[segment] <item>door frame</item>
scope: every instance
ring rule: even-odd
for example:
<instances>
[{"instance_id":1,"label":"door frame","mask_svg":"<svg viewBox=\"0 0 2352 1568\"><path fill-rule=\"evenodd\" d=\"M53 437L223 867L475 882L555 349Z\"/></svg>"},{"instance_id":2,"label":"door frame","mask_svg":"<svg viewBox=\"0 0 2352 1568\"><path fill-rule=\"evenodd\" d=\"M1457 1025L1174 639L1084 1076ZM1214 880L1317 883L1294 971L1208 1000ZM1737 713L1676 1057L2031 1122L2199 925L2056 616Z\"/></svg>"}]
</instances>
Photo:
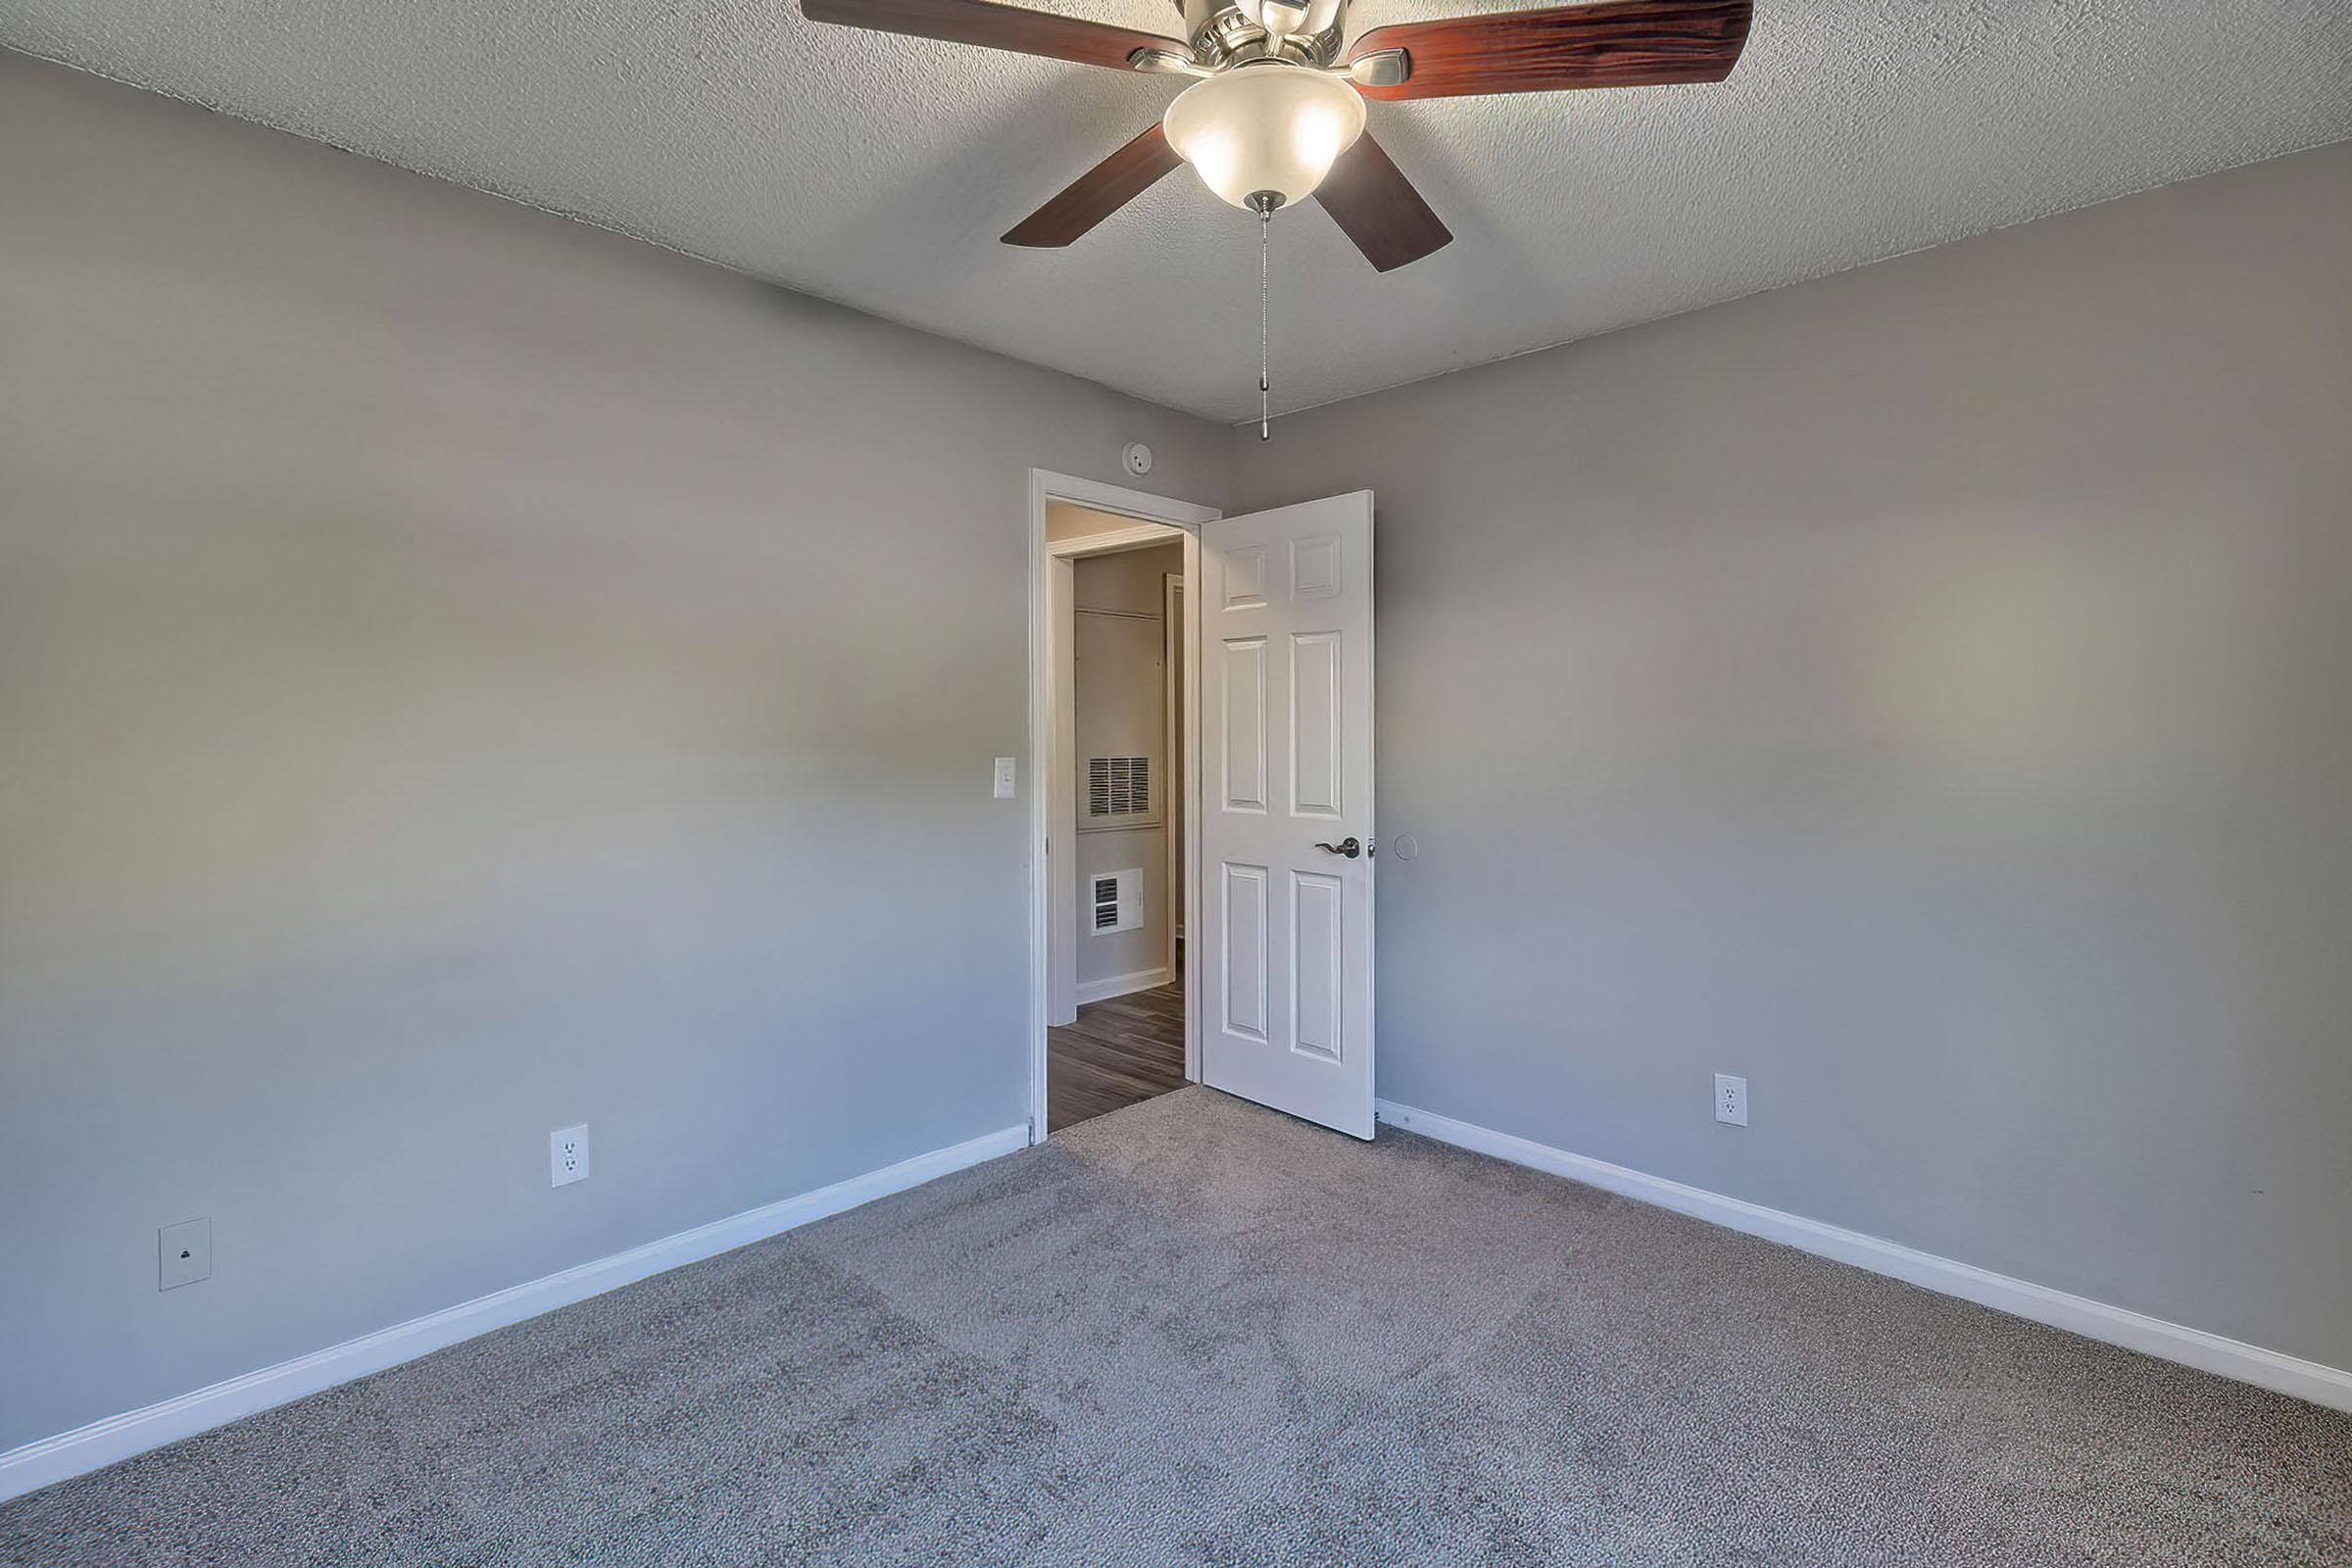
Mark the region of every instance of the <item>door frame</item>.
<instances>
[{"instance_id":1,"label":"door frame","mask_svg":"<svg viewBox=\"0 0 2352 1568\"><path fill-rule=\"evenodd\" d=\"M1195 686L1187 677L1199 667L1191 660L1189 638L1179 634L1192 600L1190 572L1162 574L1163 756L1175 760L1184 812L1191 811L1195 767L1188 767L1190 749L1198 745L1194 730L1184 723L1184 698ZM1167 848L1166 966L1171 975L1179 974L1186 933L1186 905L1192 882L1189 837L1179 830L1180 816L1163 812ZM1198 1078L1188 1011L1188 1075ZM1198 567L1197 557L1189 565Z\"/></svg>"},{"instance_id":2,"label":"door frame","mask_svg":"<svg viewBox=\"0 0 2352 1568\"><path fill-rule=\"evenodd\" d=\"M1030 916L1028 1009L1031 1144L1048 1138L1049 1007L1054 923L1066 914L1066 929L1076 932L1076 877L1059 875L1058 868L1075 860L1076 782L1070 770L1053 765L1057 750L1057 695L1069 659L1068 632L1059 627L1070 606L1065 580L1080 556L1114 553L1172 527L1181 531L1186 584L1198 588L1200 524L1223 517L1221 509L1032 467L1026 515L1029 544L1029 810L1028 866ZM1198 929L1198 711L1199 618L1198 592L1186 593L1185 748L1177 762L1184 780L1186 927ZM1160 526L1122 530L1050 544L1046 537L1047 503L1056 500ZM1187 965L1185 976L1186 1078L1199 1081L1198 963ZM1064 846L1059 857L1050 852L1056 839Z\"/></svg>"}]
</instances>

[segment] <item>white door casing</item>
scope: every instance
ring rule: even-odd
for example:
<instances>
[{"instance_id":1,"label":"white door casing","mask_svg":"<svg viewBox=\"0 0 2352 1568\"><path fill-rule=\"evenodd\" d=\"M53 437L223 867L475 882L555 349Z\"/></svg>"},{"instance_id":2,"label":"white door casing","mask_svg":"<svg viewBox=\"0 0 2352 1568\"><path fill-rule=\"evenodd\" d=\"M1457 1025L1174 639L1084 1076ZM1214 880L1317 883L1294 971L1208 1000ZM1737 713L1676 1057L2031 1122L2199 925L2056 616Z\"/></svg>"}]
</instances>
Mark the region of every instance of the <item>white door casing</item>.
<instances>
[{"instance_id":1,"label":"white door casing","mask_svg":"<svg viewBox=\"0 0 2352 1568\"><path fill-rule=\"evenodd\" d=\"M1199 524L1220 516L1218 509L1034 467L1027 474L1026 535L1030 563L1029 667L1029 935L1028 1036L1032 1142L1046 1138L1049 1112L1049 1018L1054 1015L1054 983L1075 934L1076 878L1058 875L1075 831L1074 772L1060 765L1056 716L1061 652L1070 643L1066 621L1073 596L1054 593L1057 577L1067 580L1070 557L1113 545L1106 535L1063 542L1050 539L1049 509L1056 501L1180 529L1188 582L1198 585ZM1199 1078L1197 964L1186 966L1186 1077ZM1188 842L1198 838L1191 819L1198 813L1197 756L1189 751L1183 763L1187 778L1183 799ZM1188 678L1183 696L1185 729L1198 734L1198 682ZM1198 592L1188 595L1185 636L1189 646L1198 645ZM1198 925L1196 876L1186 887L1187 928ZM1075 985L1063 980L1064 998Z\"/></svg>"},{"instance_id":2,"label":"white door casing","mask_svg":"<svg viewBox=\"0 0 2352 1568\"><path fill-rule=\"evenodd\" d=\"M1200 982L1202 1080L1208 1085L1361 1138L1373 1137L1373 922L1374 903L1372 495L1362 491L1201 525L1198 847L1200 940L1191 945ZM1354 841L1354 858L1322 848Z\"/></svg>"}]
</instances>

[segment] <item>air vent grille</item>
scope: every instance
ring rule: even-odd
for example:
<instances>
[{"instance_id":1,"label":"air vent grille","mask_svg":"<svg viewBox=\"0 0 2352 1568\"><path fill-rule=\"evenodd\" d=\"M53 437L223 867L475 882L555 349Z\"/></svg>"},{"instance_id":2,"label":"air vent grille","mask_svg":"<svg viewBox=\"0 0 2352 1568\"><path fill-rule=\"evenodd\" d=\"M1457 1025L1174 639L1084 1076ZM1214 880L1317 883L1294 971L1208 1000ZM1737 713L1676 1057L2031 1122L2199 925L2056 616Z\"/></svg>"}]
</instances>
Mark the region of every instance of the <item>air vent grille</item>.
<instances>
[{"instance_id":1,"label":"air vent grille","mask_svg":"<svg viewBox=\"0 0 2352 1568\"><path fill-rule=\"evenodd\" d=\"M1094 818L1145 815L1151 811L1151 769L1148 756L1094 758L1089 762L1089 816Z\"/></svg>"},{"instance_id":2,"label":"air vent grille","mask_svg":"<svg viewBox=\"0 0 2352 1568\"><path fill-rule=\"evenodd\" d=\"M1107 934L1137 930L1142 926L1142 902L1143 872L1139 867L1091 877L1088 884L1092 892L1093 929L1096 934Z\"/></svg>"}]
</instances>

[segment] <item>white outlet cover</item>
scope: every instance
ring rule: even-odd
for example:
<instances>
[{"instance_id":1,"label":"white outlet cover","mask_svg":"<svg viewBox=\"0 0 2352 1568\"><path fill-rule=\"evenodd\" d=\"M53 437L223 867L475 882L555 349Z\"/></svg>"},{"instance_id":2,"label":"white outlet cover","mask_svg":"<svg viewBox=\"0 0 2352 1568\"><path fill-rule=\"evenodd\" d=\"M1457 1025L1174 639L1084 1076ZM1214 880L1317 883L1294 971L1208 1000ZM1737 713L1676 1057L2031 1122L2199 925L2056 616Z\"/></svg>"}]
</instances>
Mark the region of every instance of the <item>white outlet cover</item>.
<instances>
[{"instance_id":1,"label":"white outlet cover","mask_svg":"<svg viewBox=\"0 0 2352 1568\"><path fill-rule=\"evenodd\" d=\"M589 1128L586 1123L551 1132L549 1149L551 1186L558 1187L586 1179L590 1173Z\"/></svg>"},{"instance_id":2,"label":"white outlet cover","mask_svg":"<svg viewBox=\"0 0 2352 1568\"><path fill-rule=\"evenodd\" d=\"M159 1229L159 1291L166 1291L209 1279L213 1268L212 1221L207 1217L180 1222Z\"/></svg>"},{"instance_id":3,"label":"white outlet cover","mask_svg":"<svg viewBox=\"0 0 2352 1568\"><path fill-rule=\"evenodd\" d=\"M1744 1127L1748 1125L1747 1082L1744 1077L1716 1073L1714 1100L1715 1118L1718 1122Z\"/></svg>"},{"instance_id":4,"label":"white outlet cover","mask_svg":"<svg viewBox=\"0 0 2352 1568\"><path fill-rule=\"evenodd\" d=\"M1139 477L1150 474L1153 462L1153 456L1149 446L1141 442L1131 442L1122 451L1122 464L1130 474Z\"/></svg>"}]
</instances>

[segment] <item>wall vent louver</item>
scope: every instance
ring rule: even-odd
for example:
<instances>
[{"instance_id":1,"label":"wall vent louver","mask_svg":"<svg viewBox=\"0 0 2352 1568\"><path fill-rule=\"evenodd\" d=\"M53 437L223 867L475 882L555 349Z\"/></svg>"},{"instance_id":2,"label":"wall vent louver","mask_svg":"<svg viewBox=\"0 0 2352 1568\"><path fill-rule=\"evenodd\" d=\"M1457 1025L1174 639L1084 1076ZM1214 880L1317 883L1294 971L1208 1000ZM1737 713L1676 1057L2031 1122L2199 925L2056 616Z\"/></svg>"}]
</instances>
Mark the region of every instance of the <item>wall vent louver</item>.
<instances>
[{"instance_id":1,"label":"wall vent louver","mask_svg":"<svg viewBox=\"0 0 2352 1568\"><path fill-rule=\"evenodd\" d=\"M1093 930L1099 935L1139 929L1142 923L1142 871L1138 868L1091 877Z\"/></svg>"},{"instance_id":2,"label":"wall vent louver","mask_svg":"<svg viewBox=\"0 0 2352 1568\"><path fill-rule=\"evenodd\" d=\"M1088 810L1091 818L1147 815L1151 809L1151 773L1149 757L1097 757L1089 760L1088 791Z\"/></svg>"}]
</instances>

